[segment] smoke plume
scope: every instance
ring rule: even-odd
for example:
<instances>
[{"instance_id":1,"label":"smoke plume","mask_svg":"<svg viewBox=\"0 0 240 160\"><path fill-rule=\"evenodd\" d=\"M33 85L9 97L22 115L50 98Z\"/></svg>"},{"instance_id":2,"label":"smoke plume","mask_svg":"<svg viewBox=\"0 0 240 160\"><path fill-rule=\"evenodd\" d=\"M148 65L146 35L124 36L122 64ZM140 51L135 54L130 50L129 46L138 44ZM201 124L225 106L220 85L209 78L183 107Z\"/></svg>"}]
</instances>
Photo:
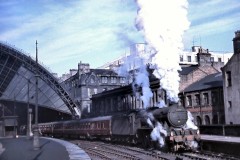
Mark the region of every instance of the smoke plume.
<instances>
[{"instance_id":1,"label":"smoke plume","mask_svg":"<svg viewBox=\"0 0 240 160\"><path fill-rule=\"evenodd\" d=\"M151 131L151 135L150 135L153 141L158 141L158 142L160 145L160 147L163 147L165 143L164 139L167 135L167 132L163 127L161 123L157 122L152 132Z\"/></svg>"},{"instance_id":2,"label":"smoke plume","mask_svg":"<svg viewBox=\"0 0 240 160\"><path fill-rule=\"evenodd\" d=\"M127 79L133 79L132 86L134 94L136 95L137 91L138 93L141 88L141 94L140 98L143 102L144 109L145 108L147 108L149 106L150 102L150 98L152 98L153 94L150 88L149 77L148 70L147 72L146 60L137 53L132 52L129 56L125 57L124 62L124 64L120 66L120 67L116 69L116 72L121 76L127 77ZM131 73L129 75L129 72L133 72Z\"/></svg>"},{"instance_id":3,"label":"smoke plume","mask_svg":"<svg viewBox=\"0 0 240 160\"><path fill-rule=\"evenodd\" d=\"M188 111L188 119L185 126L183 127L186 129L198 129L198 128L194 123L193 121L194 119L191 113L191 112Z\"/></svg>"},{"instance_id":4,"label":"smoke plume","mask_svg":"<svg viewBox=\"0 0 240 160\"><path fill-rule=\"evenodd\" d=\"M146 42L156 51L152 56L152 60L151 65L154 70L155 68L154 75L161 80L160 81L161 87L166 90L167 94L169 100L176 102L178 101L179 83L180 77L179 79L178 70L180 70L179 61L179 55L178 53L182 51L183 47L182 38L184 31L188 29L190 23L187 18L187 10L188 4L187 0L170 0L166 1L154 0L136 0L139 7L138 14L136 20L136 26L138 30L143 32L145 37Z\"/></svg>"}]
</instances>

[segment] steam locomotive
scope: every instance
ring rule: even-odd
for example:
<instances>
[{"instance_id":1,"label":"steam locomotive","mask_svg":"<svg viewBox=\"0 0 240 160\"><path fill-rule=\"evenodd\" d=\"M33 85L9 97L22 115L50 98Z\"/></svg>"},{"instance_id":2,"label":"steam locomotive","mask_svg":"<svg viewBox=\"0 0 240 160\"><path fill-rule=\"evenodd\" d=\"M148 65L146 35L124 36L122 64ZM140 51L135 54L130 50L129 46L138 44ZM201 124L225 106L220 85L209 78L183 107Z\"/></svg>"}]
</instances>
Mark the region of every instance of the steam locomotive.
<instances>
[{"instance_id":1,"label":"steam locomotive","mask_svg":"<svg viewBox=\"0 0 240 160\"><path fill-rule=\"evenodd\" d=\"M177 104L173 104L168 107L158 108L159 107L154 107L147 109L133 110L128 112L105 116L90 118L57 122L43 123L39 125L42 135L47 136L73 138L93 139L97 139L109 141L114 142L123 142L131 144L140 145L145 148L154 147L160 147L165 149L169 151L177 151L181 149L187 150L192 149L197 146L193 145L198 142L200 138L199 131L196 129L186 129L186 123L188 119L188 115L187 110L183 107ZM154 142L154 133L158 135ZM164 144L159 145L157 142L160 142L161 140Z\"/></svg>"}]
</instances>

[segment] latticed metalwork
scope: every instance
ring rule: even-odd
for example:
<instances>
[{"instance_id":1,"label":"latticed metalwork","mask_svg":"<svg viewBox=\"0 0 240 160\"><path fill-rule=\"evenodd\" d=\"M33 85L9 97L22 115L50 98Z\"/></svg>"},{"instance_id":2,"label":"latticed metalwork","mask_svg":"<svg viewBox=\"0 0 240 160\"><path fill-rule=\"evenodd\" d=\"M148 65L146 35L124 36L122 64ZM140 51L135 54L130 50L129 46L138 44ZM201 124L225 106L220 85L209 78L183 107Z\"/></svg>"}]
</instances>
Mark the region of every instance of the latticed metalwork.
<instances>
[{"instance_id":1,"label":"latticed metalwork","mask_svg":"<svg viewBox=\"0 0 240 160\"><path fill-rule=\"evenodd\" d=\"M0 42L0 100L16 100L21 102L25 102L29 101L30 103L34 103L35 90L34 89L35 84L36 66L36 62L29 56L23 52L8 44ZM46 69L42 66L38 64L38 73L39 79L38 86L39 92L38 99L40 105L64 112L70 113L74 116L80 116L77 107L73 101L68 94L59 83L57 79Z\"/></svg>"}]
</instances>

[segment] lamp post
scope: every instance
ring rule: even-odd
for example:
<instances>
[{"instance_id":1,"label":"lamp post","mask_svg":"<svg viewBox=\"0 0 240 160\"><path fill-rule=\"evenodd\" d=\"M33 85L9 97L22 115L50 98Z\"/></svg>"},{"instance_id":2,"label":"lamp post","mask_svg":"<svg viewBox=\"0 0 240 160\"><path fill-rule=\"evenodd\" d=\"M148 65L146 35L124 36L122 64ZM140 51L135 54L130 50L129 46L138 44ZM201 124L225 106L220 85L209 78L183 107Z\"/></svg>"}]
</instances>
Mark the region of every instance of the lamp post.
<instances>
[{"instance_id":1,"label":"lamp post","mask_svg":"<svg viewBox=\"0 0 240 160\"><path fill-rule=\"evenodd\" d=\"M28 90L30 90L29 85L30 82L31 84L30 80L28 80L27 87L27 95L28 99L27 108L27 139L30 139L31 135L32 137L31 124L31 120L32 122L31 116L32 112L32 108L30 108L29 103L30 103L29 100L30 99L29 94L30 91Z\"/></svg>"},{"instance_id":2,"label":"lamp post","mask_svg":"<svg viewBox=\"0 0 240 160\"><path fill-rule=\"evenodd\" d=\"M36 67L35 76L36 80L35 89L36 94L35 99L35 124L33 130L34 133L33 138L33 146L34 150L38 150L40 149L39 140L39 135L38 120L38 51L37 44L38 44L36 40Z\"/></svg>"}]
</instances>

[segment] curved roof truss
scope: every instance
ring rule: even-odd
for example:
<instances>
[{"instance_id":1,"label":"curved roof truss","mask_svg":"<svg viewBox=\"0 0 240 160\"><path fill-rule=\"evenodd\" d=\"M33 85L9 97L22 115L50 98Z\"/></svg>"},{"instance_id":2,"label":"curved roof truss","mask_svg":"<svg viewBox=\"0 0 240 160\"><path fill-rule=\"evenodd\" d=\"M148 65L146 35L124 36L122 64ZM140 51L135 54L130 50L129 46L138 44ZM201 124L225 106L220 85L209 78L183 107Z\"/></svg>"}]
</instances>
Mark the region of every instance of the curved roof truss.
<instances>
[{"instance_id":1,"label":"curved roof truss","mask_svg":"<svg viewBox=\"0 0 240 160\"><path fill-rule=\"evenodd\" d=\"M22 52L15 48L7 44L0 42L0 99L12 99L18 96L18 100L26 100L26 93L33 97L34 95L34 86L35 80L36 68L36 61ZM76 105L73 101L68 94L53 75L47 70L42 66L38 64L38 74L39 78L38 83L38 90L40 91L39 100L37 100L43 103L43 106L47 104L48 107L54 106L52 108L64 111L70 113L75 117L80 117L80 113ZM42 102L46 100L46 103Z\"/></svg>"}]
</instances>

